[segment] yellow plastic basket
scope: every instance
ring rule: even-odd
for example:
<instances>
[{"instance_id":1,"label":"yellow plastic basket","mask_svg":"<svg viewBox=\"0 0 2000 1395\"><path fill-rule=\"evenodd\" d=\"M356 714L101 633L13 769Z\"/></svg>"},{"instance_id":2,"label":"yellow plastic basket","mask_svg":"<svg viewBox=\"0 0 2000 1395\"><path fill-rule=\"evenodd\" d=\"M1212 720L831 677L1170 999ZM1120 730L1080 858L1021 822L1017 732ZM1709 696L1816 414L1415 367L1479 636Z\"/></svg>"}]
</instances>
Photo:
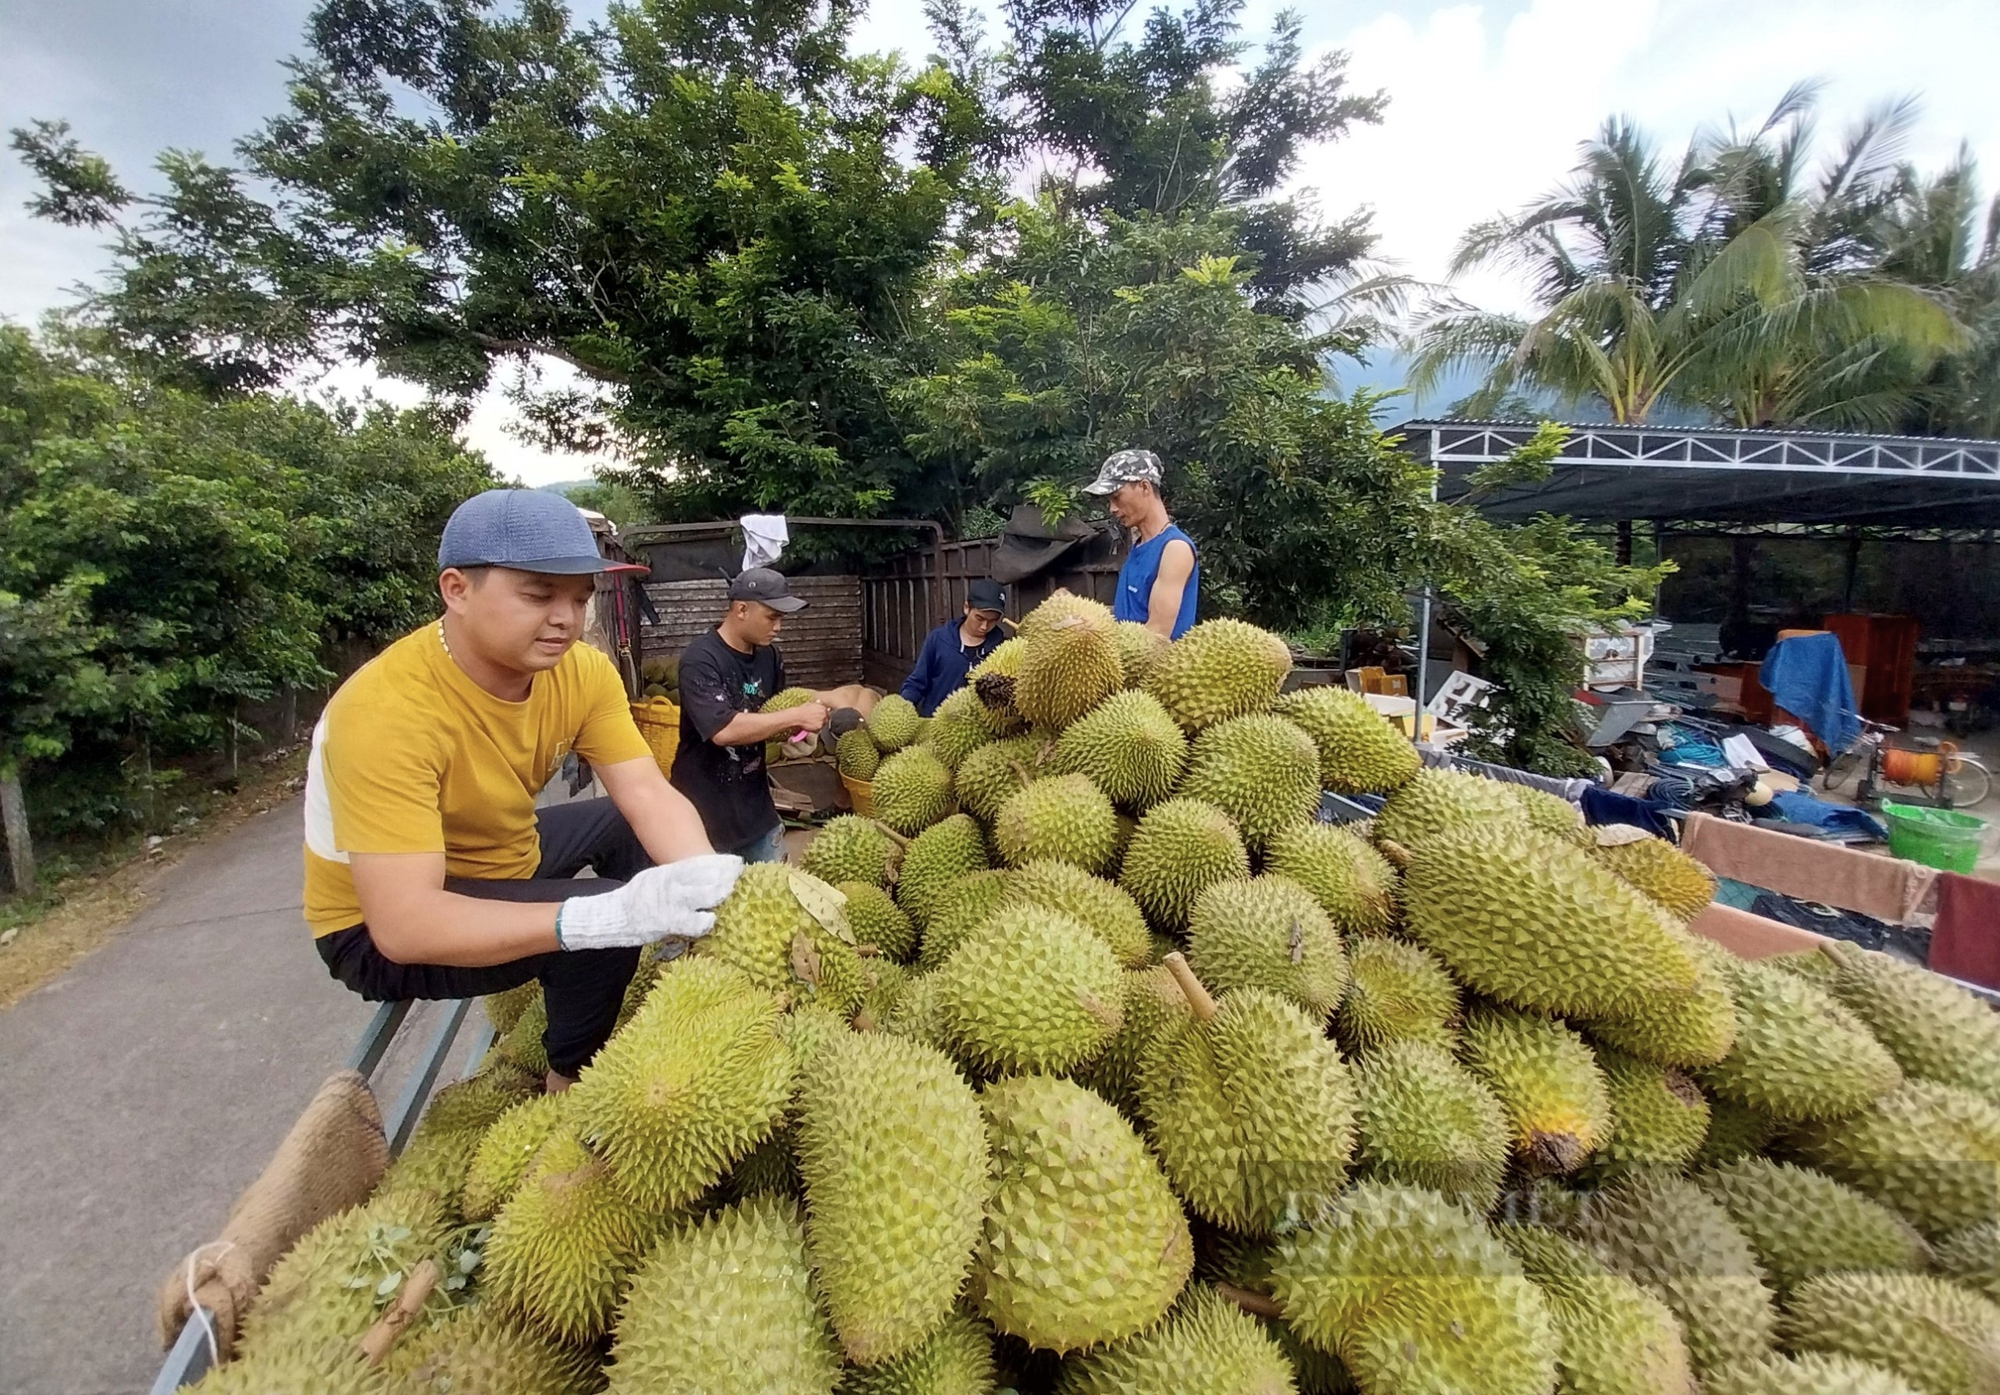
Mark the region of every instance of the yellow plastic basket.
<instances>
[{"instance_id":1,"label":"yellow plastic basket","mask_svg":"<svg viewBox=\"0 0 2000 1395\"><path fill-rule=\"evenodd\" d=\"M631 704L632 715L641 734L651 749L662 771L670 774L678 747L681 709L669 699L658 697Z\"/></svg>"},{"instance_id":2,"label":"yellow plastic basket","mask_svg":"<svg viewBox=\"0 0 2000 1395\"><path fill-rule=\"evenodd\" d=\"M874 817L874 808L872 790L872 782L862 781L842 773L840 777L842 784L848 793L855 813L863 817Z\"/></svg>"}]
</instances>

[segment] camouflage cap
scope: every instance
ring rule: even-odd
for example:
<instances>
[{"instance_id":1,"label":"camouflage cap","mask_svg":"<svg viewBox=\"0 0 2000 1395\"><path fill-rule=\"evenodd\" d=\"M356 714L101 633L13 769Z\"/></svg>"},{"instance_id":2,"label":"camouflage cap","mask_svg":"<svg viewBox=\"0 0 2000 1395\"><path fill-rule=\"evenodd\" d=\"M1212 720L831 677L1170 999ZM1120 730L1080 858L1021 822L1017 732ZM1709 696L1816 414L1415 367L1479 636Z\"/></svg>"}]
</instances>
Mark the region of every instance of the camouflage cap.
<instances>
[{"instance_id":1,"label":"camouflage cap","mask_svg":"<svg viewBox=\"0 0 2000 1395\"><path fill-rule=\"evenodd\" d=\"M1104 461L1095 480L1084 489L1086 493L1106 497L1126 483L1139 482L1151 483L1157 488L1162 482L1162 467L1158 456L1145 449L1126 449L1114 453Z\"/></svg>"}]
</instances>

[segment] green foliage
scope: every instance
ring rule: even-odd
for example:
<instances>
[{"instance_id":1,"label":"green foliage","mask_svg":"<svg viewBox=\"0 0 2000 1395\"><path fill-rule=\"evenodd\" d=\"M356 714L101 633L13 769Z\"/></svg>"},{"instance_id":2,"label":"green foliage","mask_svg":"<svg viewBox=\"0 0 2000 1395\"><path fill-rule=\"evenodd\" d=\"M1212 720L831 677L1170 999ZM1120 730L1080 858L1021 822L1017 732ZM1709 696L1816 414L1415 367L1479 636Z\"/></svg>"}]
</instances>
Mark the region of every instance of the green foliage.
<instances>
[{"instance_id":1,"label":"green foliage","mask_svg":"<svg viewBox=\"0 0 2000 1395\"><path fill-rule=\"evenodd\" d=\"M325 408L260 396L217 405L167 388L110 377L12 327L0 327L0 762L21 763L42 826L100 823L116 811L119 792L149 778L151 757L216 746L230 736L241 707L268 699L282 686L311 687L329 678L319 659L325 641L346 637L388 639L434 613L433 575L437 531L450 506L492 481L484 462L461 451L436 419L423 413Z\"/></svg>"}]
</instances>

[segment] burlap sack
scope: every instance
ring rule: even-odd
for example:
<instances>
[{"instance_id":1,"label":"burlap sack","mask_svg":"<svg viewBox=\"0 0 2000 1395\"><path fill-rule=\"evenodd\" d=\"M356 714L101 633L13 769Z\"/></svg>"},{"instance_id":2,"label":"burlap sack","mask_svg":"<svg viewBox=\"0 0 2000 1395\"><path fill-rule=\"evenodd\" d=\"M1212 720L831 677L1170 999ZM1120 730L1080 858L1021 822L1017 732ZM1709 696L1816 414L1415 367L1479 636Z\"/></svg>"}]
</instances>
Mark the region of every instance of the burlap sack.
<instances>
[{"instance_id":1,"label":"burlap sack","mask_svg":"<svg viewBox=\"0 0 2000 1395\"><path fill-rule=\"evenodd\" d=\"M214 1313L215 1336L220 1358L228 1358L240 1323L273 1265L305 1232L327 1216L365 1201L390 1162L380 1109L364 1077L352 1070L330 1075L289 1132L262 1173L238 1198L217 1240L192 1251L166 1278L159 1294L158 1313L162 1345L171 1346L198 1303Z\"/></svg>"}]
</instances>

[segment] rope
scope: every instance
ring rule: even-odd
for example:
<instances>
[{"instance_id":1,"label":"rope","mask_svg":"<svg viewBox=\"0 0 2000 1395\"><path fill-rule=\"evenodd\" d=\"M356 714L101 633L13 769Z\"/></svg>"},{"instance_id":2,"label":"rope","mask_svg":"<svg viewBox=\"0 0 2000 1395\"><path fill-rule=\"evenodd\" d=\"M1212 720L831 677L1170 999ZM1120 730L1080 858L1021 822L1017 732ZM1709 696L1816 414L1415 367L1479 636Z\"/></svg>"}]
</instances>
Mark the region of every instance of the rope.
<instances>
[{"instance_id":1,"label":"rope","mask_svg":"<svg viewBox=\"0 0 2000 1395\"><path fill-rule=\"evenodd\" d=\"M196 1296L195 1268L205 1250L218 1249L217 1260L234 1248L234 1242L224 1240L206 1244L189 1253L185 1262L184 1281L191 1319L200 1323L209 1351L211 1367L221 1365L217 1336L208 1312Z\"/></svg>"}]
</instances>

